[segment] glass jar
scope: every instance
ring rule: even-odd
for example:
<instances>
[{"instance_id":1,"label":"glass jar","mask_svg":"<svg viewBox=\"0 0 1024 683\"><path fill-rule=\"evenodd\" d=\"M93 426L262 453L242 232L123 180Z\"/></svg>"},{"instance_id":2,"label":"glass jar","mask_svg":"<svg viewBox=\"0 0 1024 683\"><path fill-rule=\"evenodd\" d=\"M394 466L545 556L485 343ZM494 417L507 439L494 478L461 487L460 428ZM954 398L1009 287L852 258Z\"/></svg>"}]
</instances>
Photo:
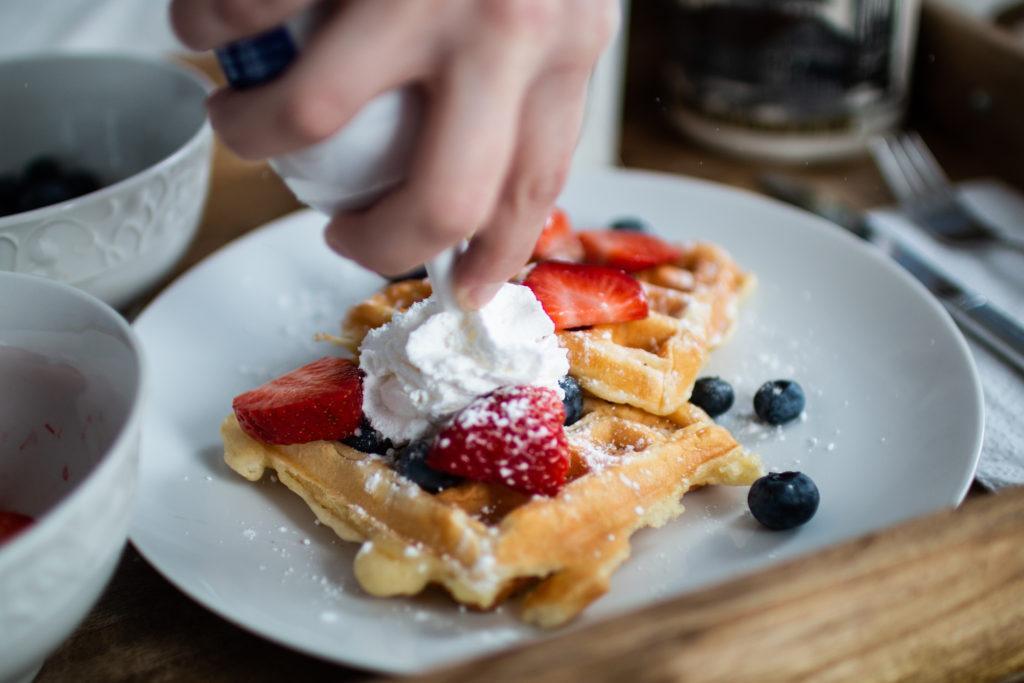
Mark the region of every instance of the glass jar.
<instances>
[{"instance_id":1,"label":"glass jar","mask_svg":"<svg viewBox=\"0 0 1024 683\"><path fill-rule=\"evenodd\" d=\"M669 118L681 131L709 146L751 158L782 161L820 161L841 159L861 154L870 138L898 127L906 108L914 46L921 0L665 0L666 78Z\"/></svg>"}]
</instances>

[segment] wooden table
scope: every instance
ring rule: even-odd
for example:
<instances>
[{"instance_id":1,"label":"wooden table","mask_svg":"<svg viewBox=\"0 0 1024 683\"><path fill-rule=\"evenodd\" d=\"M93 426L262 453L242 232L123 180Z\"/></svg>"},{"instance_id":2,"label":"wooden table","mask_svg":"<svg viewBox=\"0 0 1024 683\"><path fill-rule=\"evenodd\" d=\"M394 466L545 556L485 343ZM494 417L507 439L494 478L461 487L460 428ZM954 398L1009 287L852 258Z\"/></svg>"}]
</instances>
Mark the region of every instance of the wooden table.
<instances>
[{"instance_id":1,"label":"wooden table","mask_svg":"<svg viewBox=\"0 0 1024 683\"><path fill-rule=\"evenodd\" d=\"M903 680L1002 680L1024 671L1024 488L994 495L974 490L962 506L842 544L814 555L567 635L430 676L426 680L600 680L787 681L796 679L878 681ZM44 666L36 681L184 681L369 680L379 676L322 662L267 642L213 615L171 586L129 545L105 594L83 623ZM921 58L911 115L955 179L993 173L1020 188L1024 183L1021 78L1024 55L989 30L926 0L921 32ZM756 190L757 174L771 167L726 157L694 146L672 133L660 117L650 40L631 41L621 152L623 165L685 174ZM211 193L201 231L176 275L243 233L299 206L265 164L244 162L217 147ZM881 179L867 158L830 166L784 168L864 208L891 201ZM634 2L632 36L654 30L644 2ZM990 87L998 106L979 112L970 98L981 87ZM215 72L209 59L196 59L199 66ZM980 118L985 125L964 129L964 123Z\"/></svg>"}]
</instances>

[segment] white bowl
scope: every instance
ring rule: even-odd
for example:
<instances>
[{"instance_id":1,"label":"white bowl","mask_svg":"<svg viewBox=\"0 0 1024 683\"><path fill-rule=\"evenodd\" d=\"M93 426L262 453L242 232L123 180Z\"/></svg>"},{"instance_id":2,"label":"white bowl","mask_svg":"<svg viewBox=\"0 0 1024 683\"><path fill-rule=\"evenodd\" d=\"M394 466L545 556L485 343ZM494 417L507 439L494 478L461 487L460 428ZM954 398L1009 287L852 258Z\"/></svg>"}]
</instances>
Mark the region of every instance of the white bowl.
<instances>
[{"instance_id":1,"label":"white bowl","mask_svg":"<svg viewBox=\"0 0 1024 683\"><path fill-rule=\"evenodd\" d=\"M0 270L29 273L72 284L116 307L124 307L167 276L186 251L198 227L208 191L213 137L203 104L212 84L198 72L164 61L137 56L69 53L22 57L0 62L0 174L16 173L36 157L47 156L97 172L105 187L80 197L30 211L0 217Z\"/></svg>"},{"instance_id":2,"label":"white bowl","mask_svg":"<svg viewBox=\"0 0 1024 683\"><path fill-rule=\"evenodd\" d=\"M0 272L0 509L29 515L35 523L0 545L0 681L29 680L51 652L74 630L105 589L126 542L138 471L139 435L144 387L144 373L140 347L133 331L115 310L82 290L37 276Z\"/></svg>"}]
</instances>

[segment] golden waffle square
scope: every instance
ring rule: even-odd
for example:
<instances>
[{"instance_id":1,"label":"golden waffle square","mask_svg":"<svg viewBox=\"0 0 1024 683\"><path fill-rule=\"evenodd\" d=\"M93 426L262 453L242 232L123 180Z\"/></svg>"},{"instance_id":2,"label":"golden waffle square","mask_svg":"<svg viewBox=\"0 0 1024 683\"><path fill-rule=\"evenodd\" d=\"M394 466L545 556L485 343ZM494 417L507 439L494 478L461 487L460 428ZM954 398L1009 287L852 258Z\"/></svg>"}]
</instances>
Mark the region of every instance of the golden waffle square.
<instances>
[{"instance_id":1,"label":"golden waffle square","mask_svg":"<svg viewBox=\"0 0 1024 683\"><path fill-rule=\"evenodd\" d=\"M375 596L415 595L431 584L441 586L459 602L480 609L491 609L513 593L526 591L521 618L546 629L564 624L608 590L611 574L630 556L629 535L643 527L658 527L682 513L681 496L691 489L706 484L748 485L763 473L759 459L739 445L725 429L713 423L702 410L689 404L662 418L630 407L587 398L582 419L566 428L572 461L569 481L555 497L527 496L498 485L467 481L434 495L397 472L386 457L359 452L339 442L320 441L284 446L262 444L245 435L232 414L221 425L228 466L251 481L260 479L268 467L316 513L317 518L344 539L362 544L354 563L355 576L366 591Z\"/></svg>"},{"instance_id":2,"label":"golden waffle square","mask_svg":"<svg viewBox=\"0 0 1024 683\"><path fill-rule=\"evenodd\" d=\"M727 339L735 321L739 302L754 286L753 276L742 273L725 251L713 245L702 243L683 244L683 252L677 261L636 273L647 294L650 313L643 319L558 332L560 344L568 350L571 373L587 391L608 401L636 406L657 415L665 415L676 411L687 401L711 350Z\"/></svg>"}]
</instances>

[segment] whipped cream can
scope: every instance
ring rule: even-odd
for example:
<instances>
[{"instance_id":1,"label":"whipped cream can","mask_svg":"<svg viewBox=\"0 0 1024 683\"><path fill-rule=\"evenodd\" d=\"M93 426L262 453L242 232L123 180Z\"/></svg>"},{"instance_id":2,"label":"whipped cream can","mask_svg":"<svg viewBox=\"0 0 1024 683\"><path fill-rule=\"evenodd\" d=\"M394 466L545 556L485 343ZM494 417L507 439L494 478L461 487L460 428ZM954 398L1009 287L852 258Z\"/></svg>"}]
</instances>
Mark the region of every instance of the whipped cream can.
<instances>
[{"instance_id":1,"label":"whipped cream can","mask_svg":"<svg viewBox=\"0 0 1024 683\"><path fill-rule=\"evenodd\" d=\"M328 215L363 208L371 204L403 181L412 155L423 113L422 92L413 85L383 93L365 104L347 124L328 139L302 150L270 159L270 164L300 201ZM257 87L279 77L296 58L321 19L322 5L299 14L282 26L218 49L216 55L229 84L238 90Z\"/></svg>"}]
</instances>

